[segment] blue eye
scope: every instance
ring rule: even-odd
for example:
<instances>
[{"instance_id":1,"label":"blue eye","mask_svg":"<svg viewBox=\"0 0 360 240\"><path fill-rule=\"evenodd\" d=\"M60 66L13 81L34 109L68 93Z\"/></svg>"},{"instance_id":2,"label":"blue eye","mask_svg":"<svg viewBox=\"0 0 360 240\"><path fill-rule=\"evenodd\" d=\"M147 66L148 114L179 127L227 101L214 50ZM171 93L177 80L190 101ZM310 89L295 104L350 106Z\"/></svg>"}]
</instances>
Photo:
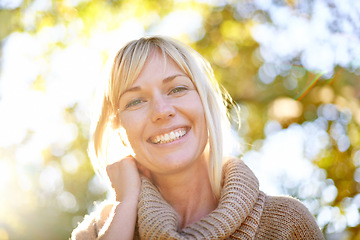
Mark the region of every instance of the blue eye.
<instances>
[{"instance_id":1,"label":"blue eye","mask_svg":"<svg viewBox=\"0 0 360 240\"><path fill-rule=\"evenodd\" d=\"M143 102L141 99L136 99L128 103L125 107L126 108L132 107L137 105Z\"/></svg>"}]
</instances>

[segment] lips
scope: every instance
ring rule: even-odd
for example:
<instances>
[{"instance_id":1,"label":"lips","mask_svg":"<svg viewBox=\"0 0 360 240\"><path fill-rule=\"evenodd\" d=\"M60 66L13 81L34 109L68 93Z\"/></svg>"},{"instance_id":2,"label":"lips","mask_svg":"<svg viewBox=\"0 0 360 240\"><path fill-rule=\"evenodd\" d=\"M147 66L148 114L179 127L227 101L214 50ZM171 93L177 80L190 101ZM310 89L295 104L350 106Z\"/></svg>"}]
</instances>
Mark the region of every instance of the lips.
<instances>
[{"instance_id":1,"label":"lips","mask_svg":"<svg viewBox=\"0 0 360 240\"><path fill-rule=\"evenodd\" d=\"M149 142L153 143L154 144L163 144L172 142L177 140L185 136L188 131L186 128L179 128L169 132L159 135L149 138Z\"/></svg>"}]
</instances>

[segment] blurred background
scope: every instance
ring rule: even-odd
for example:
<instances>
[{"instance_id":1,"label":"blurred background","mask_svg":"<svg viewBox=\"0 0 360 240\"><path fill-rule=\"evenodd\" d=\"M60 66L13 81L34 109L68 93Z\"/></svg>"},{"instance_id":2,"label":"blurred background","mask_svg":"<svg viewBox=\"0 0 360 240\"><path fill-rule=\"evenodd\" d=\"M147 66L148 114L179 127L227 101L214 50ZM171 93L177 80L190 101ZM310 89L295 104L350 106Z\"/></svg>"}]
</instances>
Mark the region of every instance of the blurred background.
<instances>
[{"instance_id":1,"label":"blurred background","mask_svg":"<svg viewBox=\"0 0 360 240\"><path fill-rule=\"evenodd\" d=\"M0 0L0 235L0 239L68 239L72 230L83 217L94 208L94 203L105 199L109 193L105 184L95 175L87 154L92 101L106 61L127 41L146 35L162 34L174 37L190 45L211 62L217 78L241 108L241 128L237 133L241 150L237 152L259 177L261 189L269 194L292 195L305 203L328 239L360 239L360 64L360 1L354 0L127 0Z\"/></svg>"}]
</instances>

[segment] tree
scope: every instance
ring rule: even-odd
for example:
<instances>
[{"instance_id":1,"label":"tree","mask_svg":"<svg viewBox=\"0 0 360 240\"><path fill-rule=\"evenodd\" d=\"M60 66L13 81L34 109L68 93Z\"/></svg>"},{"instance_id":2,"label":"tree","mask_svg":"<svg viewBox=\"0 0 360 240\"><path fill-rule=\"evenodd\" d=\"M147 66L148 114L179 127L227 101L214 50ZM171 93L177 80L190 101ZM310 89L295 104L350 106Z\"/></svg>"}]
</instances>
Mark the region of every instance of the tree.
<instances>
[{"instance_id":1,"label":"tree","mask_svg":"<svg viewBox=\"0 0 360 240\"><path fill-rule=\"evenodd\" d=\"M0 136L0 195L0 226L0 238L29 239L66 239L79 220L94 207L93 201L101 201L108 193L107 189L95 175L87 155L90 122L89 111L93 92L107 58L125 41L148 34L168 34L189 44L209 60L214 69L216 77L242 109L242 126L238 133L244 158L253 169L271 177L274 189L277 193L290 194L304 201L329 238L356 239L360 237L359 206L360 159L359 54L360 53L357 1L232 1L205 3L199 1L101 0L79 1L0 1L0 32L2 64L0 70ZM272 173L261 167L271 163L281 170ZM278 167L285 164L295 172ZM277 161L282 157L289 159L287 163Z\"/></svg>"}]
</instances>

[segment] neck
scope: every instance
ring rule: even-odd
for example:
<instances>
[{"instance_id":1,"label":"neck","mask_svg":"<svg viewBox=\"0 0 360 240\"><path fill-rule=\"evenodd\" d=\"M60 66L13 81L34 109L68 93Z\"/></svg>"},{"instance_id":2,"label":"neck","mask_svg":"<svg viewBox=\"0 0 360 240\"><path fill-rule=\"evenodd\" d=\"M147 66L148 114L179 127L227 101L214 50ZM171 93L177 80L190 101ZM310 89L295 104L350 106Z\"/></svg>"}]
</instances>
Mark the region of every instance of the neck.
<instances>
[{"instance_id":1,"label":"neck","mask_svg":"<svg viewBox=\"0 0 360 240\"><path fill-rule=\"evenodd\" d=\"M207 162L205 159L201 159L192 167L183 172L172 175L153 176L155 184L156 184L165 200L174 208L178 215L179 219L179 230L190 224L199 220L203 217L207 215L217 207L218 202L213 192L210 181L209 176Z\"/></svg>"}]
</instances>

